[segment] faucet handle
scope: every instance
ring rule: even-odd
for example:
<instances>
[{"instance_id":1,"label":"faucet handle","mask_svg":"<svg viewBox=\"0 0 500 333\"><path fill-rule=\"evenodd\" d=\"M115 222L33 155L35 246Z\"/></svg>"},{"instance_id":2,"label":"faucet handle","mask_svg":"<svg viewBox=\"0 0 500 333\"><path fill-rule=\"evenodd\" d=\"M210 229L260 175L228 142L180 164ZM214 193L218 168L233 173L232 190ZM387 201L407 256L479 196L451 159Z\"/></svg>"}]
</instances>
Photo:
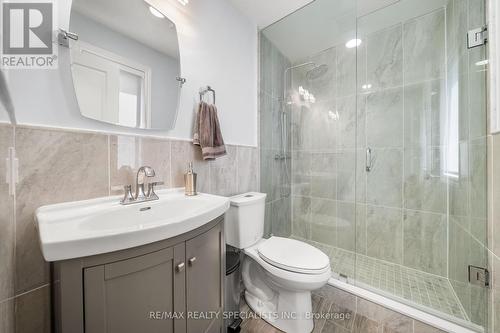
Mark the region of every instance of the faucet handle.
<instances>
[{"instance_id":1,"label":"faucet handle","mask_svg":"<svg viewBox=\"0 0 500 333\"><path fill-rule=\"evenodd\" d=\"M162 181L158 181L160 182L153 182L148 184L148 189L147 198L150 199L159 199L157 195L154 191L155 186L159 186L164 185L164 182Z\"/></svg>"},{"instance_id":2,"label":"faucet handle","mask_svg":"<svg viewBox=\"0 0 500 333\"><path fill-rule=\"evenodd\" d=\"M134 202L134 198L132 194L132 186L130 185L125 185L124 188L124 196L122 200L119 202L122 204L126 204Z\"/></svg>"}]
</instances>

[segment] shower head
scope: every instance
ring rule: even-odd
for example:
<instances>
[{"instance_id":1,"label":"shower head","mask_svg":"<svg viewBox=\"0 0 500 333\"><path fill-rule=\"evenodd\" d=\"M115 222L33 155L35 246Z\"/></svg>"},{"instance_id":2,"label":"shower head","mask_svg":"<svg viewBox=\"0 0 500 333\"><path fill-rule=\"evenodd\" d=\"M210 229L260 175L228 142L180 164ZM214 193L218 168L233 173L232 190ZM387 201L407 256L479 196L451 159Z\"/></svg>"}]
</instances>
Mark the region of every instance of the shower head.
<instances>
[{"instance_id":1,"label":"shower head","mask_svg":"<svg viewBox=\"0 0 500 333\"><path fill-rule=\"evenodd\" d=\"M317 79L321 77L327 73L329 69L328 65L324 64L320 64L322 65L314 65L316 66L306 72L306 78L309 80L313 80Z\"/></svg>"}]
</instances>

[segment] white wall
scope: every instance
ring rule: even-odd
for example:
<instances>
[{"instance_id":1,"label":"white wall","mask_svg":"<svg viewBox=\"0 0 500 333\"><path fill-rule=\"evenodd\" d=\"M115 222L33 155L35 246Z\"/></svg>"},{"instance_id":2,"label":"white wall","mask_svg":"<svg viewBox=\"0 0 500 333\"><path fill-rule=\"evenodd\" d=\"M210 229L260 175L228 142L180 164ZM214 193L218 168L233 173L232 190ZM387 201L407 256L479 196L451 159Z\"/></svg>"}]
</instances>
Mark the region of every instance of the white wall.
<instances>
[{"instance_id":1,"label":"white wall","mask_svg":"<svg viewBox=\"0 0 500 333\"><path fill-rule=\"evenodd\" d=\"M240 13L226 0L193 0L184 8L175 0L148 0L155 6L162 9L177 26L181 57L181 74L188 80L181 91L180 106L175 128L168 132L145 130L136 130L113 126L84 118L80 115L74 94L69 66L69 49L59 47L59 70L10 70L8 74L10 87L19 124L24 124L92 130L121 133L130 133L186 139L191 139L195 105L198 100L199 87L210 85L217 91L217 105L225 143L257 146L257 29L254 23ZM61 28L66 29L69 25L69 19L71 0L58 0L59 20Z\"/></svg>"}]
</instances>

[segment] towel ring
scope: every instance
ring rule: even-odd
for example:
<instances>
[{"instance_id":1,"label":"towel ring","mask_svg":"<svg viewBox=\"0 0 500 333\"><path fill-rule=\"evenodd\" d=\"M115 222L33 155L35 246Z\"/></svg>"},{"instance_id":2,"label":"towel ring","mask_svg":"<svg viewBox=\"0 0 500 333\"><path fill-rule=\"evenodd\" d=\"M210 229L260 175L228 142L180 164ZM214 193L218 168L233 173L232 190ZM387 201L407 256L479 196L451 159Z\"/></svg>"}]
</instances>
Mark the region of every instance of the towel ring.
<instances>
[{"instance_id":1,"label":"towel ring","mask_svg":"<svg viewBox=\"0 0 500 333\"><path fill-rule=\"evenodd\" d=\"M215 105L216 101L216 93L214 89L213 89L209 86L208 85L205 89L201 88L199 93L200 99L200 101L203 101L203 96L208 92L212 92L213 96L213 102Z\"/></svg>"}]
</instances>

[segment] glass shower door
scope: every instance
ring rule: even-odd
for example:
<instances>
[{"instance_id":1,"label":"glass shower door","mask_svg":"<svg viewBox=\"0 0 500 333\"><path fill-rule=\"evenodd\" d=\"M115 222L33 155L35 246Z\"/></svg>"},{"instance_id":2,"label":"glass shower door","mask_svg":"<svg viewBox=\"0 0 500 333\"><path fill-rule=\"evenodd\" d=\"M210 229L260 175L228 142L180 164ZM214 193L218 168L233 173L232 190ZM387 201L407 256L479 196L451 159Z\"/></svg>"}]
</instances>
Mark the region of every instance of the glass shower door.
<instances>
[{"instance_id":1,"label":"glass shower door","mask_svg":"<svg viewBox=\"0 0 500 333\"><path fill-rule=\"evenodd\" d=\"M268 193L266 216L271 216L272 234L292 237L312 244L330 256L335 277L354 278L356 239L355 165L356 147L356 48L345 48L346 40L354 37L356 33L356 1L317 0L262 30L261 38L261 170L272 170L261 174L261 188ZM275 183L286 168L289 188L285 191L276 190ZM275 208L285 201L287 209ZM285 154L279 148L284 145L289 149Z\"/></svg>"},{"instance_id":2,"label":"glass shower door","mask_svg":"<svg viewBox=\"0 0 500 333\"><path fill-rule=\"evenodd\" d=\"M360 17L357 22L357 71L356 238L356 284L472 328L485 325L487 309L486 290L468 283L468 265L486 267L486 54L484 46L468 50L466 40L467 30L484 26L484 0L447 0L439 1L404 0Z\"/></svg>"}]
</instances>

